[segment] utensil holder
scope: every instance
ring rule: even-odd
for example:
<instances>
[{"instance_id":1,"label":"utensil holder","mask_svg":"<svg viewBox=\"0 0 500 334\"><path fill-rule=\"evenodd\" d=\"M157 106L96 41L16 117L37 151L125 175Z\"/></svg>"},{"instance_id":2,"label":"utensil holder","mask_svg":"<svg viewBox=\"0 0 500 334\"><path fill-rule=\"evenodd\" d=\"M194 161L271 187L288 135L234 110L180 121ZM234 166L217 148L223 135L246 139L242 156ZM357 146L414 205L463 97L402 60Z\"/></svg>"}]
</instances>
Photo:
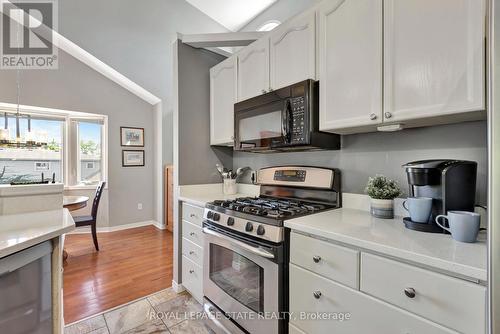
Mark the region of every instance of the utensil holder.
<instances>
[{"instance_id":1,"label":"utensil holder","mask_svg":"<svg viewBox=\"0 0 500 334\"><path fill-rule=\"evenodd\" d=\"M223 191L224 195L233 195L237 193L237 188L236 179L224 179L223 182Z\"/></svg>"}]
</instances>

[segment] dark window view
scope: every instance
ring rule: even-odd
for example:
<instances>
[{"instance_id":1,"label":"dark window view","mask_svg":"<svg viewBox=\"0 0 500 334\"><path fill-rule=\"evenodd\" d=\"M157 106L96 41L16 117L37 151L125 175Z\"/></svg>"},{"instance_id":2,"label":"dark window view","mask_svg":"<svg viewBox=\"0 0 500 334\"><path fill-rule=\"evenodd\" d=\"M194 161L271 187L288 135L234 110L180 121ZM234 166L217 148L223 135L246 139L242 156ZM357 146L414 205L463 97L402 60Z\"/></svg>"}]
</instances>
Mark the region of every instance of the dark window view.
<instances>
[{"instance_id":1,"label":"dark window view","mask_svg":"<svg viewBox=\"0 0 500 334\"><path fill-rule=\"evenodd\" d=\"M262 268L247 258L231 250L221 246L210 244L210 279L234 299L256 312L262 312L264 303L264 293L263 277L264 273Z\"/></svg>"}]
</instances>

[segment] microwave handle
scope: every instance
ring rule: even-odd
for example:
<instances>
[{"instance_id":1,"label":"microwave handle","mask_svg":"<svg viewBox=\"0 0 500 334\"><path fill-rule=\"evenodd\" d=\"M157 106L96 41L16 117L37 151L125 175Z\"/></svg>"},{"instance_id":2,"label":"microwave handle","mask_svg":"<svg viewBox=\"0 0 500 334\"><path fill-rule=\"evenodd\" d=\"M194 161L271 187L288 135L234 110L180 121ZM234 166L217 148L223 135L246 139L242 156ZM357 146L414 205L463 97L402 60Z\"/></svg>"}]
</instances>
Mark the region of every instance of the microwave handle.
<instances>
[{"instance_id":1,"label":"microwave handle","mask_svg":"<svg viewBox=\"0 0 500 334\"><path fill-rule=\"evenodd\" d=\"M292 126L291 123L293 122L292 115L291 104L290 100L287 100L285 104L285 109L283 113L282 122L282 126L283 134L286 143L290 143L291 141L291 130Z\"/></svg>"}]
</instances>

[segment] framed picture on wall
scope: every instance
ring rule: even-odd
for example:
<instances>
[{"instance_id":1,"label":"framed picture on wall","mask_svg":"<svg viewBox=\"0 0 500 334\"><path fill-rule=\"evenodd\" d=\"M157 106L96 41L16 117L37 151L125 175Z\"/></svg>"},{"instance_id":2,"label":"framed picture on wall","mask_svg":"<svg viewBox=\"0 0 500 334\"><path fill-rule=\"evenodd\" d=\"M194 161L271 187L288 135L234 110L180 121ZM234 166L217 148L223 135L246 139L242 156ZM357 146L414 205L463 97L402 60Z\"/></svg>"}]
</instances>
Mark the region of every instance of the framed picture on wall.
<instances>
[{"instance_id":1,"label":"framed picture on wall","mask_svg":"<svg viewBox=\"0 0 500 334\"><path fill-rule=\"evenodd\" d=\"M133 167L144 166L145 164L145 151L143 150L122 150L122 167Z\"/></svg>"},{"instance_id":2,"label":"framed picture on wall","mask_svg":"<svg viewBox=\"0 0 500 334\"><path fill-rule=\"evenodd\" d=\"M121 142L121 146L134 147L144 147L144 128L128 127L120 127Z\"/></svg>"}]
</instances>

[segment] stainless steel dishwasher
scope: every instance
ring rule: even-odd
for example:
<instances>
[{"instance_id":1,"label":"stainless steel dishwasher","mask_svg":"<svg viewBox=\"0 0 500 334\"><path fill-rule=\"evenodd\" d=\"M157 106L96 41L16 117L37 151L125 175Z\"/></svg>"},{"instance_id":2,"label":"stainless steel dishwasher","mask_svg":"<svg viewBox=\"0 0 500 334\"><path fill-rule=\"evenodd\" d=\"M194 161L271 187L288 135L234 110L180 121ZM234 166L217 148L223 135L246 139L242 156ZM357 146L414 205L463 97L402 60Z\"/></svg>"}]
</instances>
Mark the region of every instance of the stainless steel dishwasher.
<instances>
[{"instance_id":1,"label":"stainless steel dishwasher","mask_svg":"<svg viewBox=\"0 0 500 334\"><path fill-rule=\"evenodd\" d=\"M51 258L52 246L51 242L47 241L0 259L0 333L19 334L52 334L52 294L51 271Z\"/></svg>"}]
</instances>

